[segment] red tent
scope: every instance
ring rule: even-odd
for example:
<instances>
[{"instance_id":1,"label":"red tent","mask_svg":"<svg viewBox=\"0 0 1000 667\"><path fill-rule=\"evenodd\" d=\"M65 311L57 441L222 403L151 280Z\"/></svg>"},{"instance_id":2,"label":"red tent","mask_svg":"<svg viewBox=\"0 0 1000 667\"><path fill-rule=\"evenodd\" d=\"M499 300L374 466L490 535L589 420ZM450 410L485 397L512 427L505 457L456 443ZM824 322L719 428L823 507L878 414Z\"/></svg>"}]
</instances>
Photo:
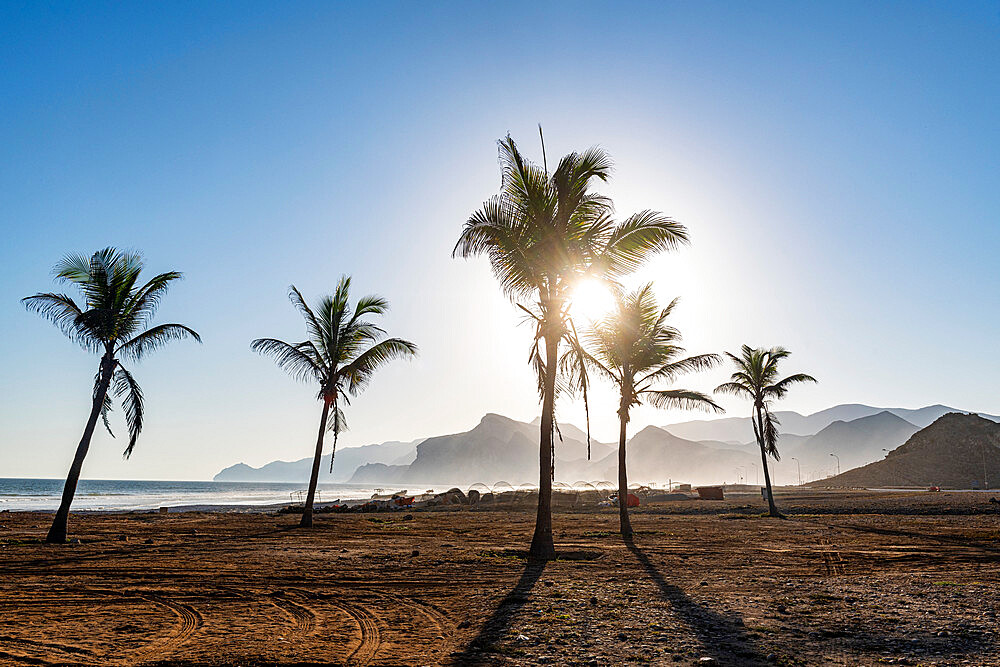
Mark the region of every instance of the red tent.
<instances>
[{"instance_id":1,"label":"red tent","mask_svg":"<svg viewBox=\"0 0 1000 667\"><path fill-rule=\"evenodd\" d=\"M626 503L627 507L636 507L640 506L640 501L638 497L631 493L628 493Z\"/></svg>"}]
</instances>

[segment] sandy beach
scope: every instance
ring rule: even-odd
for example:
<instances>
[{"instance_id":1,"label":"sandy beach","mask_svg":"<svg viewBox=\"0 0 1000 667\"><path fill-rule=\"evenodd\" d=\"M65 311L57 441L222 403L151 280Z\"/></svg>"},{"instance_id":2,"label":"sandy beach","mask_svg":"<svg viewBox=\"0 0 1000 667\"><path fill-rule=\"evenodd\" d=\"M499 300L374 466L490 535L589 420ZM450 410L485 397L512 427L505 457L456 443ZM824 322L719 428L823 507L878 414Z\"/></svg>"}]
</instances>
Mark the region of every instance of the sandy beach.
<instances>
[{"instance_id":1,"label":"sandy beach","mask_svg":"<svg viewBox=\"0 0 1000 667\"><path fill-rule=\"evenodd\" d=\"M559 513L554 518L561 559L544 565L528 563L520 556L532 534L533 512L456 509L375 514L318 515L315 530L296 529L294 516L253 513L90 514L74 516L71 527L79 543L57 546L40 544L50 514L0 513L0 660L9 664L306 664L407 665L472 664L711 664L734 665L1000 664L996 612L1000 604L1000 516L982 493L813 493L780 498L790 520L763 519L760 499L671 502L641 508L634 513L635 543L627 546L617 537L614 511Z\"/></svg>"}]
</instances>

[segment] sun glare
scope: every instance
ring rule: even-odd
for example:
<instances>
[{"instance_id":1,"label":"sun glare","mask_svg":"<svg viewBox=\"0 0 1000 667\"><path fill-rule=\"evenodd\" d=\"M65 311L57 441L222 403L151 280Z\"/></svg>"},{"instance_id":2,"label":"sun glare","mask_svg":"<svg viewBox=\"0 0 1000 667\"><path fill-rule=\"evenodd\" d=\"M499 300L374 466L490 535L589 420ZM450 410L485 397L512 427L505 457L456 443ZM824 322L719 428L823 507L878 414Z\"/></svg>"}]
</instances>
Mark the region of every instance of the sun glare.
<instances>
[{"instance_id":1,"label":"sun glare","mask_svg":"<svg viewBox=\"0 0 1000 667\"><path fill-rule=\"evenodd\" d=\"M614 297L608 288L596 280L585 280L578 285L573 292L571 309L573 315L585 321L592 322L599 320L609 313L614 307Z\"/></svg>"}]
</instances>

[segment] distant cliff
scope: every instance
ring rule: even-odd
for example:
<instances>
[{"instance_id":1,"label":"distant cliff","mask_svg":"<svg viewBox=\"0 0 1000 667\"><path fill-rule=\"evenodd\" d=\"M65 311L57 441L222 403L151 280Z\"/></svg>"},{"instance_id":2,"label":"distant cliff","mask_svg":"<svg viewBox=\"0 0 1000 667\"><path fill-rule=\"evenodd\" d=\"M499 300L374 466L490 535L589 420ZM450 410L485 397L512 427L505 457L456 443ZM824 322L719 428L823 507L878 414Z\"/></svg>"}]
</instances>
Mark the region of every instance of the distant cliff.
<instances>
[{"instance_id":1,"label":"distant cliff","mask_svg":"<svg viewBox=\"0 0 1000 667\"><path fill-rule=\"evenodd\" d=\"M415 460L410 465L388 465L373 463L360 467L350 481L354 483L379 483L403 485L469 485L479 482L491 485L498 481L505 481L513 485L538 484L538 426L488 413L476 427L467 432L428 439L418 445ZM664 484L669 480L705 483L734 479L736 466L749 466L755 459L755 450L727 448L719 443L702 443L685 440L655 427L647 427L635 435L627 444L630 464L630 479L636 482ZM617 448L610 444L591 442L591 461L586 459L585 434L572 427L563 427L563 439L555 442L555 480L564 483L610 481L617 480ZM583 436L583 441L571 436Z\"/></svg>"},{"instance_id":2,"label":"distant cliff","mask_svg":"<svg viewBox=\"0 0 1000 667\"><path fill-rule=\"evenodd\" d=\"M928 487L933 485L948 488L1000 488L1000 424L973 414L950 413L941 417L929 426L912 435L905 444L890 452L884 459L811 484L815 486L882 488L903 486Z\"/></svg>"},{"instance_id":3,"label":"distant cliff","mask_svg":"<svg viewBox=\"0 0 1000 667\"><path fill-rule=\"evenodd\" d=\"M359 467L371 462L387 464L406 464L412 461L416 454L417 441L401 442L395 441L358 447L347 447L338 449L333 473L329 473L330 463L330 454L323 456L320 469L320 482L347 482ZM293 461L275 461L258 468L239 463L224 469L214 476L213 481L293 482L308 482L311 471L312 457Z\"/></svg>"}]
</instances>

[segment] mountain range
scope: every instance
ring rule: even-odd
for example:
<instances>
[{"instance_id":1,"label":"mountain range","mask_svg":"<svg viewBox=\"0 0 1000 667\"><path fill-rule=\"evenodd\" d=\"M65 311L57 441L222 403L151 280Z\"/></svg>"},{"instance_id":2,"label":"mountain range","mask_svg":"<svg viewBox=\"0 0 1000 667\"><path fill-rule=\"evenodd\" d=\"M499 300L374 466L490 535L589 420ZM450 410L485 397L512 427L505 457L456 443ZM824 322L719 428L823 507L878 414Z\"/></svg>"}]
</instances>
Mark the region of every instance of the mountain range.
<instances>
[{"instance_id":1,"label":"mountain range","mask_svg":"<svg viewBox=\"0 0 1000 667\"><path fill-rule=\"evenodd\" d=\"M413 461L416 455L416 447L420 440L409 442L392 441L364 446L339 448L336 454L336 465L332 474L330 470L330 454L324 455L321 461L319 481L332 483L347 482L358 467L370 463L404 465ZM214 476L213 481L299 482L308 479L313 458L306 458L295 461L275 461L256 468L240 463L227 467Z\"/></svg>"},{"instance_id":2,"label":"mountain range","mask_svg":"<svg viewBox=\"0 0 1000 667\"><path fill-rule=\"evenodd\" d=\"M405 442L393 442L338 449L333 473L329 474L329 454L323 457L320 481L378 485L457 485L505 481L513 485L538 482L538 422L526 423L489 413L470 431ZM807 415L782 411L781 463L770 463L776 484L793 483L801 470L803 480L827 477L837 470L832 453L839 457L841 471L878 460L939 417L955 410L938 405L915 410L848 404ZM748 417L684 422L660 428L648 426L632 436L627 445L631 481L662 484L669 480L701 484L748 479L760 481L759 450L746 436L752 433ZM561 424L555 447L556 482L609 481L617 480L617 446L591 440L589 461L585 433L571 424ZM295 461L275 461L257 469L241 463L228 467L215 476L215 481L277 481L306 483L312 459L306 458Z\"/></svg>"},{"instance_id":3,"label":"mountain range","mask_svg":"<svg viewBox=\"0 0 1000 667\"><path fill-rule=\"evenodd\" d=\"M933 485L945 488L1000 488L1000 424L973 414L948 413L914 434L900 447L890 452L883 459L824 480L813 482L810 486L884 488L906 486L928 487Z\"/></svg>"},{"instance_id":4,"label":"mountain range","mask_svg":"<svg viewBox=\"0 0 1000 667\"><path fill-rule=\"evenodd\" d=\"M883 449L892 450L899 446L920 429L912 423L887 410L849 421L838 420L831 423L814 435L806 437L793 435L784 435L779 440L779 449L783 460L797 459L800 466L804 466L806 470L827 469L835 470L837 465L843 471L883 458ZM831 453L840 458L838 464Z\"/></svg>"},{"instance_id":5,"label":"mountain range","mask_svg":"<svg viewBox=\"0 0 1000 667\"><path fill-rule=\"evenodd\" d=\"M875 415L881 412L888 412L919 428L924 428L945 414L960 411L944 405L934 405L916 409L894 408L880 408L859 404L842 404L808 415L787 411L778 411L774 413L780 420L780 432L784 434L814 435L837 420L847 422ZM752 427L749 417L730 417L718 419L687 421L662 427L675 435L690 440L715 440L727 442L746 442L752 438ZM1000 421L998 416L982 415L989 420Z\"/></svg>"}]
</instances>

